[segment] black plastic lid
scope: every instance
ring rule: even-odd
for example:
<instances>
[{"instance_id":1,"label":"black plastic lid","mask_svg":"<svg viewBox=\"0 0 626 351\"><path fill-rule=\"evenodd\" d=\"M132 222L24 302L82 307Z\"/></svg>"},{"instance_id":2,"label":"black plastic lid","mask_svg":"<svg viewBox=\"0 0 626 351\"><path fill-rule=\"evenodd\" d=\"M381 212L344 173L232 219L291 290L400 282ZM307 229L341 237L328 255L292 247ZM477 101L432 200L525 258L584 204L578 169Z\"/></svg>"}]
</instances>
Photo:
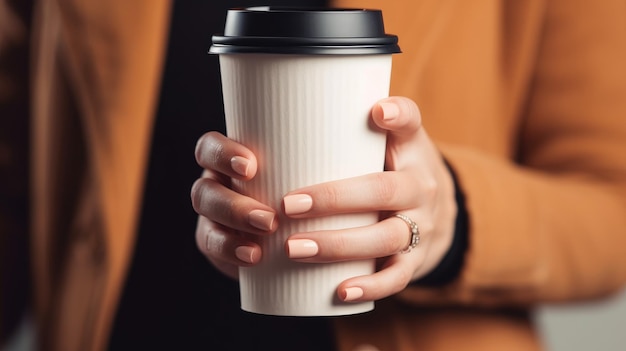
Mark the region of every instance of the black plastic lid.
<instances>
[{"instance_id":1,"label":"black plastic lid","mask_svg":"<svg viewBox=\"0 0 626 351\"><path fill-rule=\"evenodd\" d=\"M381 10L356 9L304 8L262 6L228 10L225 28L223 36L213 36L209 54L263 53L319 55L336 54L387 54L400 53L397 36L385 34Z\"/></svg>"}]
</instances>

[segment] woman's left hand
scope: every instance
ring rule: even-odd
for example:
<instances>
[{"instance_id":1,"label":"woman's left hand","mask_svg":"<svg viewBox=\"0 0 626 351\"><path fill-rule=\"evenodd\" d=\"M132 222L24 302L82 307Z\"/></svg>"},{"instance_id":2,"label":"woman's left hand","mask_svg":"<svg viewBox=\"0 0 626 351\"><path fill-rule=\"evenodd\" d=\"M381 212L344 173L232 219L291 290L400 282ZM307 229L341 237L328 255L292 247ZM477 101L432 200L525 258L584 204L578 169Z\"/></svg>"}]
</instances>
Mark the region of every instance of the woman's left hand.
<instances>
[{"instance_id":1,"label":"woman's left hand","mask_svg":"<svg viewBox=\"0 0 626 351\"><path fill-rule=\"evenodd\" d=\"M388 131L385 172L309 186L287 193L283 201L285 213L292 218L320 217L339 213L377 211L382 211L381 222L365 227L321 232L294 233L285 244L290 259L303 262L327 262L374 258L379 258L379 266L375 274L351 278L341 283L337 291L339 297L346 301L378 300L403 290L409 283L423 276L437 266L451 245L457 209L455 200L453 179L439 152L423 128L419 109L412 100L401 97L391 97L378 102L372 109L372 119L380 127ZM401 253L410 245L411 233L406 222L394 214L403 214L419 225L420 243L408 253Z\"/></svg>"}]
</instances>

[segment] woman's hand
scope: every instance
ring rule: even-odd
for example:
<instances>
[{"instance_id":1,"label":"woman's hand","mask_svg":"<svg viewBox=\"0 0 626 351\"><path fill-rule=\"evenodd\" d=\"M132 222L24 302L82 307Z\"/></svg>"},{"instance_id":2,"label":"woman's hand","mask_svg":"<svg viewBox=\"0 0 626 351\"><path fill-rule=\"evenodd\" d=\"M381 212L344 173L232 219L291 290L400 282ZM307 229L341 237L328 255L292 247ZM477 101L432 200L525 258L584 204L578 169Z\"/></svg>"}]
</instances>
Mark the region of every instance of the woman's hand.
<instances>
[{"instance_id":1,"label":"woman's hand","mask_svg":"<svg viewBox=\"0 0 626 351\"><path fill-rule=\"evenodd\" d=\"M193 207L199 215L196 231L196 243L200 251L221 271L234 279L238 279L238 266L251 266L259 262L262 254L258 237L273 233L277 228L277 215L272 208L253 199L229 189L231 178L250 180L255 176L257 168L256 157L250 150L217 132L209 132L201 137L196 146L196 161L205 169L201 177L192 185L191 196Z\"/></svg>"},{"instance_id":2,"label":"woman's hand","mask_svg":"<svg viewBox=\"0 0 626 351\"><path fill-rule=\"evenodd\" d=\"M372 109L372 119L380 127L388 131L386 162L385 172L315 185L295 190L285 195L283 203L285 213L292 218L320 217L339 213L381 211L381 222L365 227L321 232L294 233L284 245L290 258L304 262L327 262L374 258L380 259L377 272L371 275L351 278L341 283L337 290L339 297L347 301L377 300L401 291L412 281L426 274L440 262L451 244L456 214L453 180L443 160L422 126L420 112L413 101L401 97L390 97L379 102ZM261 258L260 236L269 235L277 229L276 212L268 206L228 189L230 177L250 180L256 173L256 159L250 150L217 133L208 133L201 138L196 149L197 162L206 170L202 178L195 183L192 189L192 200L195 210L200 214L196 235L198 247L218 269L232 277L237 278L237 266L257 264ZM410 244L411 234L406 222L393 214L404 214L418 224L421 239L419 245L408 253L401 253Z\"/></svg>"}]
</instances>

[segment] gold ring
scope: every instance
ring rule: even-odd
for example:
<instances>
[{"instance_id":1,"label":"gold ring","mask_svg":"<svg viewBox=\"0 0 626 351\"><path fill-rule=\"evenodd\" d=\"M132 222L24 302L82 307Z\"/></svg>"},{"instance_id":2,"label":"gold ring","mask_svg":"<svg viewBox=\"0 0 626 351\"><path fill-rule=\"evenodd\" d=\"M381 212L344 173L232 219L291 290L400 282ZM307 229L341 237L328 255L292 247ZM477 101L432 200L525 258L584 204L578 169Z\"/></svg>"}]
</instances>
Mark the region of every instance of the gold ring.
<instances>
[{"instance_id":1,"label":"gold ring","mask_svg":"<svg viewBox=\"0 0 626 351\"><path fill-rule=\"evenodd\" d=\"M405 215L401 214L396 214L395 217L399 218L405 222L409 228L411 236L408 246L399 253L408 253L418 245L420 241L420 234L418 226L416 222L415 222Z\"/></svg>"}]
</instances>

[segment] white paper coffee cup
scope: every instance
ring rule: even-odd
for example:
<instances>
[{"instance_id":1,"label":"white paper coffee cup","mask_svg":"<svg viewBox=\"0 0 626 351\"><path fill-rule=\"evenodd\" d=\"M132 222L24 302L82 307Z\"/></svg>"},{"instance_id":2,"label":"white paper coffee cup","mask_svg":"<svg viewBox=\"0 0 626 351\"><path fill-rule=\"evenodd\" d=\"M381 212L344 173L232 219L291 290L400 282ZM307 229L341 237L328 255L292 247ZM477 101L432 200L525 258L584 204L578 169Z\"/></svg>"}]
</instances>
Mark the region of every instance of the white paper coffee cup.
<instances>
[{"instance_id":1,"label":"white paper coffee cup","mask_svg":"<svg viewBox=\"0 0 626 351\"><path fill-rule=\"evenodd\" d=\"M335 291L341 282L351 277L372 274L375 268L374 259L333 263L301 263L290 260L285 253L285 242L290 235L303 232L341 229L371 225L379 220L379 213L344 214L310 219L291 219L281 213L281 200L285 193L305 186L382 171L384 166L386 135L371 122L370 111L375 102L388 96L391 68L391 54L397 52L397 47L370 53L365 52L360 38L358 54L344 47L347 39L335 53L329 54L326 46L323 54L315 53L308 39L306 49L299 53L295 44L272 47L275 43L256 50L240 44L230 52L223 47L219 47L227 135L251 149L258 159L258 171L254 179L248 182L234 181L233 186L236 190L271 206L280 214L278 230L262 243L263 257L260 263L252 267L240 268L239 276L242 310L261 314L295 316L321 316L344 315L366 312L374 308L374 302L342 302ZM270 7L249 12L271 13ZM326 11L347 15L348 10Z\"/></svg>"}]
</instances>

